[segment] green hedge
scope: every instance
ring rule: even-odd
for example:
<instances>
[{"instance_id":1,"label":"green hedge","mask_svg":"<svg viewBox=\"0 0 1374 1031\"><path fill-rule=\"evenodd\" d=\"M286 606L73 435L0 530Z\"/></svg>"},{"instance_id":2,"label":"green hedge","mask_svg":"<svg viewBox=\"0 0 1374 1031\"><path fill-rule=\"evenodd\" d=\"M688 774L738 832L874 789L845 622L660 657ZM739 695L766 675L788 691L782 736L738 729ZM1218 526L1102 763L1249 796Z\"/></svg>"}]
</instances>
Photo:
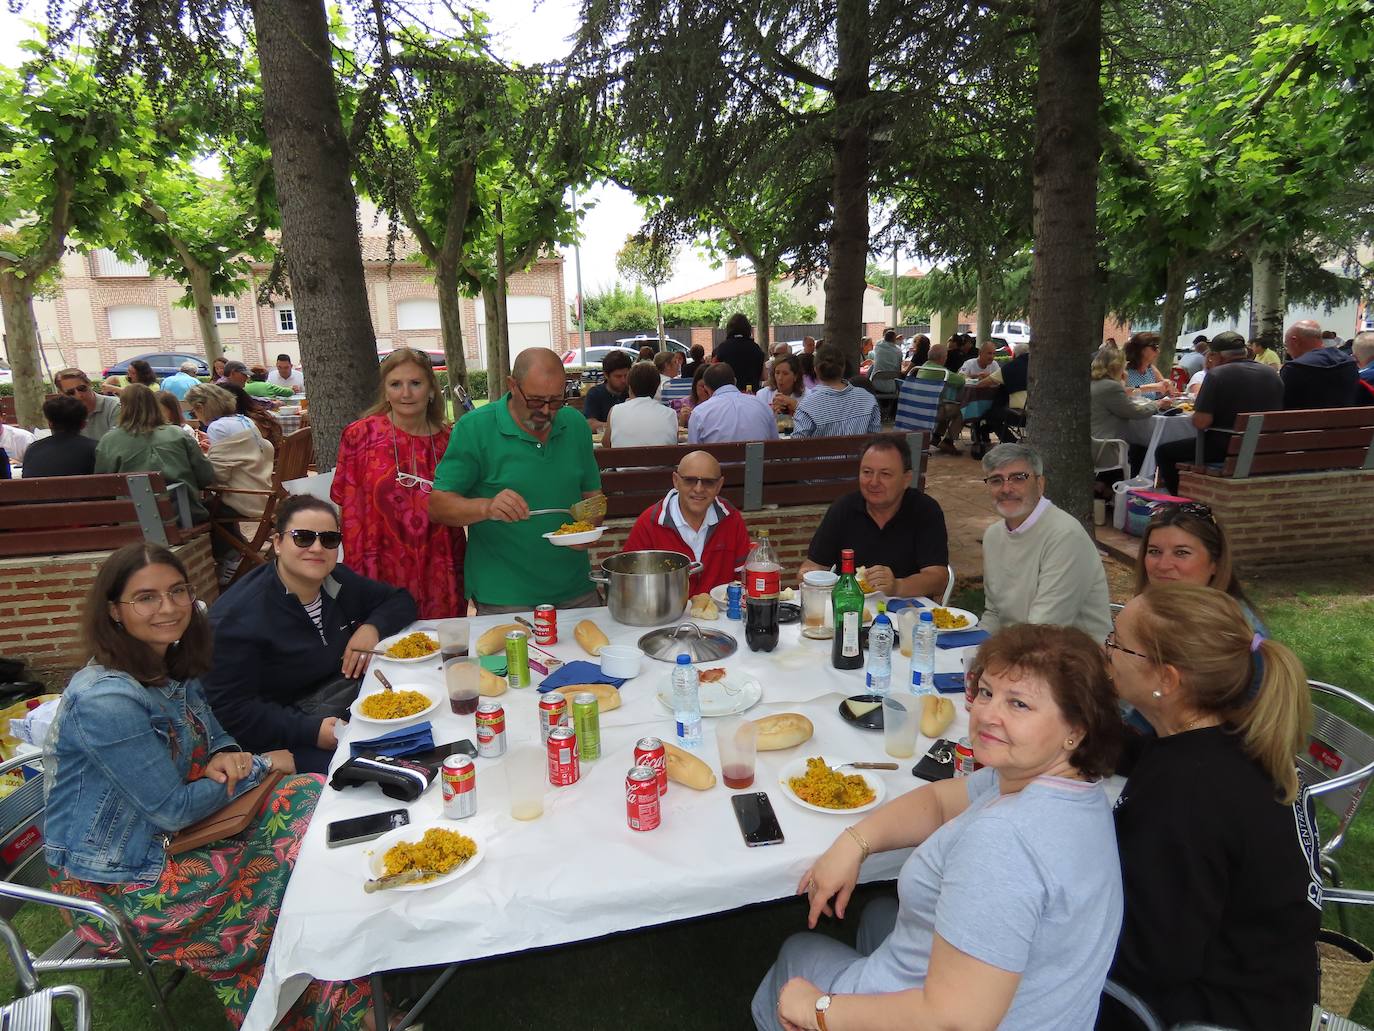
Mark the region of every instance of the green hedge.
<instances>
[{"instance_id":1,"label":"green hedge","mask_svg":"<svg viewBox=\"0 0 1374 1031\"><path fill-rule=\"evenodd\" d=\"M0 396L14 396L14 385L11 381L4 383L0 383ZM54 385L49 381L43 381L43 387L45 395L56 393Z\"/></svg>"},{"instance_id":2,"label":"green hedge","mask_svg":"<svg viewBox=\"0 0 1374 1031\"><path fill-rule=\"evenodd\" d=\"M485 398L487 394L487 374L485 370L468 370L469 394L473 399ZM450 381L448 372L446 370L435 372L442 390L448 391Z\"/></svg>"}]
</instances>

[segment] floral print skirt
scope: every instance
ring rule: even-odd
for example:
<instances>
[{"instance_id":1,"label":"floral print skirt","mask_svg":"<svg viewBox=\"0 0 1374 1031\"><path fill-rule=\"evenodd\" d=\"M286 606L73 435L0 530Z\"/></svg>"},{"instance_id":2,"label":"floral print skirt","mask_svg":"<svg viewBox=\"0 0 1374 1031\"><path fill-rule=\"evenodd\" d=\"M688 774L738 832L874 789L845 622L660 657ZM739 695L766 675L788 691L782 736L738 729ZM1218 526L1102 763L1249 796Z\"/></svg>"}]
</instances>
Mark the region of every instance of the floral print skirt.
<instances>
[{"instance_id":1,"label":"floral print skirt","mask_svg":"<svg viewBox=\"0 0 1374 1031\"><path fill-rule=\"evenodd\" d=\"M224 840L168 858L158 882L151 884L101 884L68 878L59 870L53 870L53 891L101 903L124 913L148 958L191 970L209 982L225 1007L230 1026L240 1027L259 984L280 906L308 823L325 781L317 775L293 775L281 779L258 821L238 839ZM372 1000L367 979L344 982L313 982L278 1026L292 1031L360 1027ZM113 951L115 939L104 926L76 914L77 935L96 946Z\"/></svg>"}]
</instances>

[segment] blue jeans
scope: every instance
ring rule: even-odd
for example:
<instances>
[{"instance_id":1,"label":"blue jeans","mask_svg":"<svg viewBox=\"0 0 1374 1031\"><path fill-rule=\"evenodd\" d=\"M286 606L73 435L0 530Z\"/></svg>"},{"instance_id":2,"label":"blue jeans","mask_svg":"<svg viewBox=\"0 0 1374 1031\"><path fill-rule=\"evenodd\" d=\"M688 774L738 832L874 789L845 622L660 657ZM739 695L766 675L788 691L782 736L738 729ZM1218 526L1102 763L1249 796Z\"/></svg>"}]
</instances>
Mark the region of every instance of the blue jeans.
<instances>
[{"instance_id":1,"label":"blue jeans","mask_svg":"<svg viewBox=\"0 0 1374 1031\"><path fill-rule=\"evenodd\" d=\"M782 989L792 977L802 977L827 991L842 972L856 960L868 956L884 941L894 928L898 911L898 903L896 897L881 897L867 902L861 916L857 938L857 949L821 934L804 932L793 935L783 945L778 958L765 976L753 998L751 1010L756 1027L761 1031L783 1031L778 1016L778 1001Z\"/></svg>"}]
</instances>

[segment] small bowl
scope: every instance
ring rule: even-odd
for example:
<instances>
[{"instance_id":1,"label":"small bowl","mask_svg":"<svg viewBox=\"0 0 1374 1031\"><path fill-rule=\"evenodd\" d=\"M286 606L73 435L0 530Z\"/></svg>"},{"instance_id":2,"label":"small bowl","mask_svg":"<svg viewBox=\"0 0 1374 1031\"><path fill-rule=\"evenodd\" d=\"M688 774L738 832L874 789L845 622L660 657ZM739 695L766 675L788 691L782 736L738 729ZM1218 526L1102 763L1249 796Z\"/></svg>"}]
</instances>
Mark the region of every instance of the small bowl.
<instances>
[{"instance_id":1,"label":"small bowl","mask_svg":"<svg viewBox=\"0 0 1374 1031\"><path fill-rule=\"evenodd\" d=\"M636 677L640 672L642 653L637 647L608 645L601 648L600 655L600 667L603 674L607 676L626 679Z\"/></svg>"}]
</instances>

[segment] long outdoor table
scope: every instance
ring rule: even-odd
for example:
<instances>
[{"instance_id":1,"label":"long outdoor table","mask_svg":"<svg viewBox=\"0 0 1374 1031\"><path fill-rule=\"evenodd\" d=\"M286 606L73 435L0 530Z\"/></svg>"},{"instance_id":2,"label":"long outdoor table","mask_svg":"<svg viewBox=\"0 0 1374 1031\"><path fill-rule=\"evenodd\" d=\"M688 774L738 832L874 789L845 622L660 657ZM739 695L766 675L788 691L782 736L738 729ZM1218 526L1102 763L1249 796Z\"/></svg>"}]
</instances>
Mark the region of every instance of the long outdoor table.
<instances>
[{"instance_id":1,"label":"long outdoor table","mask_svg":"<svg viewBox=\"0 0 1374 1031\"><path fill-rule=\"evenodd\" d=\"M1157 414L1147 419L1132 420L1126 425L1125 436L1128 442L1147 447L1147 452L1136 477L1153 478L1156 468L1155 452L1160 445L1183 439L1192 439L1197 435L1189 413L1171 415Z\"/></svg>"},{"instance_id":2,"label":"long outdoor table","mask_svg":"<svg viewBox=\"0 0 1374 1031\"><path fill-rule=\"evenodd\" d=\"M787 841L775 847L746 848L723 783L701 793L670 782L658 829L639 833L627 827L624 784L636 740L650 734L672 741L673 716L655 695L669 680L671 665L644 657L641 673L622 687L622 706L601 716L602 759L584 764L578 784L546 790L544 816L526 823L511 818L502 758L476 758L477 813L453 828L481 835L487 854L472 874L428 890L365 894L367 843L328 849L324 829L332 821L400 807L374 786L324 791L304 840L279 914L262 981L243 1028L267 1031L313 979L342 980L403 968L444 965L563 944L715 913L791 896L803 872L854 817L810 812L788 800L778 785L780 770L800 756L827 755L845 760L887 761L882 733L860 729L842 719L837 708L845 697L865 692L862 671L837 671L830 666L830 642L803 639L796 624L784 626L774 653L749 652L741 623L722 616L714 625L736 636L740 649L719 663L734 677L759 679L764 696L748 715L801 711L813 721L816 735L801 747L759 754L755 783L747 790L768 792ZM559 643L548 647L561 660L589 659L573 639L573 627L583 618L595 619L614 644L633 644L650 629L613 623L606 608L558 612ZM508 748L541 741L537 721L538 694L533 687L505 693ZM438 657L415 665L376 659L394 685L419 681L443 687ZM454 716L445 705L430 715L436 743L475 738L474 716ZM932 743L921 736L914 755L893 772L878 771L890 798L921 785L909 770ZM907 852L874 854L862 867L864 881L894 878ZM409 808L413 825L442 818L441 788L435 783ZM356 721L342 734L335 766L348 755L348 740L371 738L387 729ZM720 775L712 718L705 719L701 757ZM966 649L936 650L937 672L959 672ZM957 739L968 730L963 698L954 695L957 716L945 736ZM906 684L910 661L894 650L894 691ZM510 615L474 618L472 639L491 626L512 621Z\"/></svg>"}]
</instances>

